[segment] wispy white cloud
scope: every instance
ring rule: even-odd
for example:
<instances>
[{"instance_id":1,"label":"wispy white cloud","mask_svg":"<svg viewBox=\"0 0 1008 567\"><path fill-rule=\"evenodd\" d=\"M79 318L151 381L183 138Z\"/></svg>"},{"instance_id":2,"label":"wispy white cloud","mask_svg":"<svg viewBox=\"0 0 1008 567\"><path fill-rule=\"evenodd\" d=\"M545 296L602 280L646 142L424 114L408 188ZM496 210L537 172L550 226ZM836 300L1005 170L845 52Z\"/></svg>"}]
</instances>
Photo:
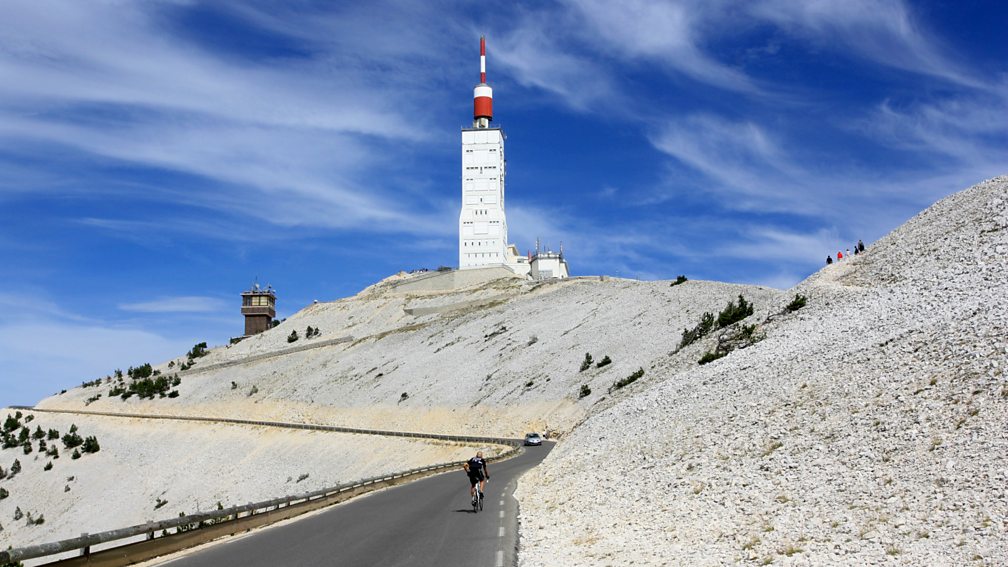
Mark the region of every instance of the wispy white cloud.
<instances>
[{"instance_id":1,"label":"wispy white cloud","mask_svg":"<svg viewBox=\"0 0 1008 567\"><path fill-rule=\"evenodd\" d=\"M934 76L974 88L985 88L987 83L977 78L973 72L935 41L934 36L923 30L906 3L901 0L848 0L841 2L826 0L762 0L746 4L745 10L750 16L773 24L822 48L852 53L881 65Z\"/></svg>"},{"instance_id":2,"label":"wispy white cloud","mask_svg":"<svg viewBox=\"0 0 1008 567\"><path fill-rule=\"evenodd\" d=\"M118 304L118 308L124 311L146 313L218 313L229 309L230 305L220 298L204 296L177 296L173 297L162 297L148 301Z\"/></svg>"}]
</instances>

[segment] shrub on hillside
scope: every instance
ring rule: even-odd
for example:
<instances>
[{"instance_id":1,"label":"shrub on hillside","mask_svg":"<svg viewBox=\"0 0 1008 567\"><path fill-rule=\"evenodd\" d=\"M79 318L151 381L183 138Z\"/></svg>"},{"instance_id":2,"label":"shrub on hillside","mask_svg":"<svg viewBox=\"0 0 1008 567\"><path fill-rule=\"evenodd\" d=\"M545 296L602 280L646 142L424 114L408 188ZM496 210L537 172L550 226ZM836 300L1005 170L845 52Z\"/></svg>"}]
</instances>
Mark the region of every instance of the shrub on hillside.
<instances>
[{"instance_id":1,"label":"shrub on hillside","mask_svg":"<svg viewBox=\"0 0 1008 567\"><path fill-rule=\"evenodd\" d=\"M593 362L592 356L587 352L584 359L582 363L579 371L582 372L590 368Z\"/></svg>"},{"instance_id":2,"label":"shrub on hillside","mask_svg":"<svg viewBox=\"0 0 1008 567\"><path fill-rule=\"evenodd\" d=\"M8 497L9 496L9 492L5 489L4 488L0 488L0 500L2 500Z\"/></svg>"},{"instance_id":3,"label":"shrub on hillside","mask_svg":"<svg viewBox=\"0 0 1008 567\"><path fill-rule=\"evenodd\" d=\"M46 434L39 425L36 430L32 435L32 439L38 440L44 438Z\"/></svg>"},{"instance_id":4,"label":"shrub on hillside","mask_svg":"<svg viewBox=\"0 0 1008 567\"><path fill-rule=\"evenodd\" d=\"M716 349L713 351L709 351L704 354L698 361L700 365L703 365L723 357L727 355L727 351L723 351Z\"/></svg>"},{"instance_id":5,"label":"shrub on hillside","mask_svg":"<svg viewBox=\"0 0 1008 567\"><path fill-rule=\"evenodd\" d=\"M729 302L725 309L718 315L717 324L718 328L724 328L736 322L740 321L753 314L754 310L753 304L747 302L741 294L738 297L738 303L733 302Z\"/></svg>"},{"instance_id":6,"label":"shrub on hillside","mask_svg":"<svg viewBox=\"0 0 1008 567\"><path fill-rule=\"evenodd\" d=\"M29 440L30 436L30 431L27 426L23 426L19 433L18 438L18 444L22 444Z\"/></svg>"},{"instance_id":7,"label":"shrub on hillside","mask_svg":"<svg viewBox=\"0 0 1008 567\"><path fill-rule=\"evenodd\" d=\"M590 387L586 384L582 384L580 388L579 395L579 399L586 397L591 394L591 391Z\"/></svg>"},{"instance_id":8,"label":"shrub on hillside","mask_svg":"<svg viewBox=\"0 0 1008 567\"><path fill-rule=\"evenodd\" d=\"M58 430L54 429L49 429L47 435L47 439L50 440L55 440L60 438Z\"/></svg>"},{"instance_id":9,"label":"shrub on hillside","mask_svg":"<svg viewBox=\"0 0 1008 567\"><path fill-rule=\"evenodd\" d=\"M807 297L800 294L796 294L795 297L785 308L786 312L793 312L805 306L807 302Z\"/></svg>"},{"instance_id":10,"label":"shrub on hillside","mask_svg":"<svg viewBox=\"0 0 1008 567\"><path fill-rule=\"evenodd\" d=\"M59 458L59 454L58 449L56 445L51 445L47 451L46 450L46 455L49 456L54 459L58 459Z\"/></svg>"},{"instance_id":11,"label":"shrub on hillside","mask_svg":"<svg viewBox=\"0 0 1008 567\"><path fill-rule=\"evenodd\" d=\"M52 461L48 461L46 465L43 468L44 471L48 471L52 469L53 468L53 464Z\"/></svg>"},{"instance_id":12,"label":"shrub on hillside","mask_svg":"<svg viewBox=\"0 0 1008 567\"><path fill-rule=\"evenodd\" d=\"M616 389L620 389L631 384L643 376L645 372L642 367L637 370L629 376L614 383L611 390Z\"/></svg>"},{"instance_id":13,"label":"shrub on hillside","mask_svg":"<svg viewBox=\"0 0 1008 567\"><path fill-rule=\"evenodd\" d=\"M677 276L676 280L670 284L670 287L681 284L687 281L687 280L686 276L682 275L678 275L680 276Z\"/></svg>"},{"instance_id":14,"label":"shrub on hillside","mask_svg":"<svg viewBox=\"0 0 1008 567\"><path fill-rule=\"evenodd\" d=\"M153 368L150 363L146 363L136 368L130 367L128 368L127 375L135 380L137 379L150 378L153 374Z\"/></svg>"},{"instance_id":15,"label":"shrub on hillside","mask_svg":"<svg viewBox=\"0 0 1008 567\"><path fill-rule=\"evenodd\" d=\"M76 429L72 429L70 433L66 434L62 437L62 441L66 449L69 449L77 447L83 444L83 440L80 435L76 431Z\"/></svg>"},{"instance_id":16,"label":"shrub on hillside","mask_svg":"<svg viewBox=\"0 0 1008 567\"><path fill-rule=\"evenodd\" d=\"M296 342L299 338L297 333L296 330L292 330L291 334L287 336L287 342L290 343Z\"/></svg>"},{"instance_id":17,"label":"shrub on hillside","mask_svg":"<svg viewBox=\"0 0 1008 567\"><path fill-rule=\"evenodd\" d=\"M601 368L610 364L611 364L612 361L608 355L607 355L603 357L603 359L596 364L596 368Z\"/></svg>"},{"instance_id":18,"label":"shrub on hillside","mask_svg":"<svg viewBox=\"0 0 1008 567\"><path fill-rule=\"evenodd\" d=\"M9 433L3 433L2 438L2 448L5 449L16 447L19 444L15 436Z\"/></svg>"},{"instance_id":19,"label":"shrub on hillside","mask_svg":"<svg viewBox=\"0 0 1008 567\"><path fill-rule=\"evenodd\" d=\"M95 436L88 436L84 441L81 448L83 452L88 453L95 453L99 451L100 447L98 442Z\"/></svg>"},{"instance_id":20,"label":"shrub on hillside","mask_svg":"<svg viewBox=\"0 0 1008 567\"><path fill-rule=\"evenodd\" d=\"M28 440L22 445L23 449L23 453L26 455L32 453L33 449L31 444Z\"/></svg>"},{"instance_id":21,"label":"shrub on hillside","mask_svg":"<svg viewBox=\"0 0 1008 567\"><path fill-rule=\"evenodd\" d=\"M191 361L196 358L200 358L208 354L207 349L207 342L200 342L193 346L191 350L187 354L187 358Z\"/></svg>"},{"instance_id":22,"label":"shrub on hillside","mask_svg":"<svg viewBox=\"0 0 1008 567\"><path fill-rule=\"evenodd\" d=\"M75 460L79 459L81 457L81 453L76 449L74 449L74 451L71 456L72 459Z\"/></svg>"},{"instance_id":23,"label":"shrub on hillside","mask_svg":"<svg viewBox=\"0 0 1008 567\"><path fill-rule=\"evenodd\" d=\"M0 467L0 480L6 478L7 474L7 472L2 468L4 467Z\"/></svg>"},{"instance_id":24,"label":"shrub on hillside","mask_svg":"<svg viewBox=\"0 0 1008 567\"><path fill-rule=\"evenodd\" d=\"M714 325L715 320L713 314L709 312L705 312L702 316L700 322L692 329L684 329L680 343L679 348L683 348L697 341L711 331Z\"/></svg>"},{"instance_id":25,"label":"shrub on hillside","mask_svg":"<svg viewBox=\"0 0 1008 567\"><path fill-rule=\"evenodd\" d=\"M11 476L21 473L22 468L21 464L19 460L15 459L10 469Z\"/></svg>"}]
</instances>

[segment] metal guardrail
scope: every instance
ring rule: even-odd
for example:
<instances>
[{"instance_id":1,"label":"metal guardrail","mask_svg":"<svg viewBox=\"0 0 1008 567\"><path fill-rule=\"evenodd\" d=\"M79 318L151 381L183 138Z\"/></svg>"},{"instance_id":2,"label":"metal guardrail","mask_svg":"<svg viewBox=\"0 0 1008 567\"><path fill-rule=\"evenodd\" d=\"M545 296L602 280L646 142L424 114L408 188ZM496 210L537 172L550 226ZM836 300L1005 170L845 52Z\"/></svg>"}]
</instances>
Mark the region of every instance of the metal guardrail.
<instances>
[{"instance_id":1,"label":"metal guardrail","mask_svg":"<svg viewBox=\"0 0 1008 567\"><path fill-rule=\"evenodd\" d=\"M80 550L83 557L91 554L91 547L146 535L148 542L170 529L176 529L178 533L227 522L235 522L241 517L247 517L299 503L305 503L381 483L451 468L461 467L465 461L453 461L365 479L356 482L258 502L143 524L47 543L0 551L0 564L38 558ZM216 418L172 416L156 416L137 414L40 409L29 406L10 406L11 408L36 412L85 414L116 417L216 422L289 428L441 440L446 441L508 445L511 449L489 460L498 461L518 451L523 442L521 439L371 430L309 424Z\"/></svg>"}]
</instances>

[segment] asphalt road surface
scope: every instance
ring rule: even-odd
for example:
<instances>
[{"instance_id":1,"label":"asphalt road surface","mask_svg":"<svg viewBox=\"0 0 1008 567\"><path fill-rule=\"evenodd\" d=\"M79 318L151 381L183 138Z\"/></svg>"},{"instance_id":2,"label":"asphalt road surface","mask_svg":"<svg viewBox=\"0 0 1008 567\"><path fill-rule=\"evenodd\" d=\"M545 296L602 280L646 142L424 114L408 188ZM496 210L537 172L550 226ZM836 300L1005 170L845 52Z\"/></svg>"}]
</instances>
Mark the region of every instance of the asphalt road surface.
<instances>
[{"instance_id":1,"label":"asphalt road surface","mask_svg":"<svg viewBox=\"0 0 1008 567\"><path fill-rule=\"evenodd\" d=\"M474 514L469 497L467 477L461 469L359 497L296 521L260 530L244 537L237 537L161 564L173 567L317 566L328 565L364 566L442 566L463 565L500 567L513 565L517 538L517 502L512 496L519 476L542 461L554 444L547 442L541 447L529 447L518 457L488 465L491 480L486 485L484 511Z\"/></svg>"}]
</instances>

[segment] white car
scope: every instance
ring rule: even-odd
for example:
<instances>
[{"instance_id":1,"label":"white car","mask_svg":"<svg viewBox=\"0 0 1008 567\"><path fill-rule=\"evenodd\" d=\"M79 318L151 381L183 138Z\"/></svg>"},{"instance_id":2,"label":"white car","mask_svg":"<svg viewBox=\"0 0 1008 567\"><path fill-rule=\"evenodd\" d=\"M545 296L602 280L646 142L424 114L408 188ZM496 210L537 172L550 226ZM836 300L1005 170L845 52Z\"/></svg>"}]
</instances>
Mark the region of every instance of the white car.
<instances>
[{"instance_id":1,"label":"white car","mask_svg":"<svg viewBox=\"0 0 1008 567\"><path fill-rule=\"evenodd\" d=\"M525 436L524 445L527 446L540 446L543 440L541 436L537 433L529 433Z\"/></svg>"}]
</instances>

